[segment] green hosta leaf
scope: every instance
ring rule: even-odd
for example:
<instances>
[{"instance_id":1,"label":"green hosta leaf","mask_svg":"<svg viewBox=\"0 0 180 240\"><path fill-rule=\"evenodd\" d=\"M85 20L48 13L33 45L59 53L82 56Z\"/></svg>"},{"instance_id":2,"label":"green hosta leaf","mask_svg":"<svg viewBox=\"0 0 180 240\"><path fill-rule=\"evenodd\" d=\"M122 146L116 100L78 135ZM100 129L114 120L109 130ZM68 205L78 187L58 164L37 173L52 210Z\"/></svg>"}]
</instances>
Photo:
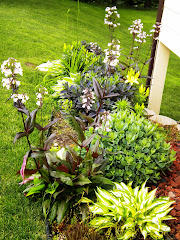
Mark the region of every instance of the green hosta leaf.
<instances>
[{"instance_id":1,"label":"green hosta leaf","mask_svg":"<svg viewBox=\"0 0 180 240\"><path fill-rule=\"evenodd\" d=\"M77 178L77 179L74 183L74 185L80 185L81 186L92 183L89 179L90 178L88 178L83 175L81 175L81 176Z\"/></svg>"},{"instance_id":2,"label":"green hosta leaf","mask_svg":"<svg viewBox=\"0 0 180 240\"><path fill-rule=\"evenodd\" d=\"M166 232L170 232L171 230L171 228L165 224L161 224L160 229L161 231Z\"/></svg>"},{"instance_id":3,"label":"green hosta leaf","mask_svg":"<svg viewBox=\"0 0 180 240\"><path fill-rule=\"evenodd\" d=\"M147 237L148 233L145 227L144 228L140 227L140 230L145 240Z\"/></svg>"},{"instance_id":4,"label":"green hosta leaf","mask_svg":"<svg viewBox=\"0 0 180 240\"><path fill-rule=\"evenodd\" d=\"M111 218L109 217L98 217L94 218L94 219L90 221L90 225L97 228L97 226L100 230L101 229L105 227L103 225L112 223L111 222ZM113 225L114 227L114 224Z\"/></svg>"},{"instance_id":5,"label":"green hosta leaf","mask_svg":"<svg viewBox=\"0 0 180 240\"><path fill-rule=\"evenodd\" d=\"M90 206L89 208L91 212L95 215L95 214L99 214L103 215L107 213L109 213L109 208L104 205L100 204L96 204L95 202L95 204Z\"/></svg>"},{"instance_id":6,"label":"green hosta leaf","mask_svg":"<svg viewBox=\"0 0 180 240\"><path fill-rule=\"evenodd\" d=\"M74 176L66 173L65 172L57 171L51 171L50 174L52 177L59 178L61 182L66 184L70 186L73 186L74 185L72 179Z\"/></svg>"},{"instance_id":7,"label":"green hosta leaf","mask_svg":"<svg viewBox=\"0 0 180 240\"><path fill-rule=\"evenodd\" d=\"M107 199L102 196L100 191L98 189L98 192L96 192L96 196L98 201L102 204L108 207L109 206L111 205L110 201L107 200L109 199Z\"/></svg>"},{"instance_id":8,"label":"green hosta leaf","mask_svg":"<svg viewBox=\"0 0 180 240\"><path fill-rule=\"evenodd\" d=\"M69 202L67 202L64 200L62 200L59 204L58 202L57 215L57 222L60 223L62 222L63 218L64 218L69 206Z\"/></svg>"},{"instance_id":9,"label":"green hosta leaf","mask_svg":"<svg viewBox=\"0 0 180 240\"><path fill-rule=\"evenodd\" d=\"M118 199L107 191L99 188L97 188L98 193L105 199L111 202L112 203L116 204L117 206L119 203Z\"/></svg>"},{"instance_id":10,"label":"green hosta leaf","mask_svg":"<svg viewBox=\"0 0 180 240\"><path fill-rule=\"evenodd\" d=\"M119 236L118 240L127 240L135 236L136 232L135 230L127 229L122 236L121 234L120 237Z\"/></svg>"}]
</instances>

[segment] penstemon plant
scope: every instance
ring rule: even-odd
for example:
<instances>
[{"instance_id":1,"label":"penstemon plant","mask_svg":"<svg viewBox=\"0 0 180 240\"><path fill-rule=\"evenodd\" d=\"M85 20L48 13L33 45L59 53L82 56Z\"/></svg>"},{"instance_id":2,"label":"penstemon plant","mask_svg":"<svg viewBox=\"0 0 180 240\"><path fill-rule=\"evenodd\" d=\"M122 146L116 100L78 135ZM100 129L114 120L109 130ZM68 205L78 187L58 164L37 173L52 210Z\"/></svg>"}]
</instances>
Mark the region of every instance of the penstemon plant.
<instances>
[{"instance_id":1,"label":"penstemon plant","mask_svg":"<svg viewBox=\"0 0 180 240\"><path fill-rule=\"evenodd\" d=\"M113 183L102 175L107 161L103 160L103 155L99 153L99 139L94 146L90 146L96 134L92 134L89 138L86 139L84 133L86 127L81 119L76 118L72 116L68 116L69 120L76 131L78 136L78 140L71 136L68 136L80 147L80 152L77 152L68 145L58 151L58 149L52 147L56 135L55 131L45 140L45 131L49 129L59 119L55 119L47 125L45 126L36 122L36 114L40 109L41 115L41 119L43 119L42 114L43 100L48 91L42 86L36 96L38 108L37 108L31 112L25 107L24 102L28 99L27 95L18 93L19 82L16 82L17 74L22 72L21 66L16 59L10 58L2 64L1 68L3 72L8 79L3 78L3 85L9 89L14 90L9 99L14 99L14 106L22 116L24 131L17 133L14 139L14 144L19 138L26 137L29 146L28 150L23 158L23 163L19 172L21 174L23 181L18 184L22 185L28 183L30 184L24 191L25 195L28 196L36 195L42 197L42 204L44 216L52 221L57 218L58 223L62 222L66 216L75 211L77 211L77 205L80 205L79 201L83 196L87 196L92 199L94 195L94 188L97 186L102 186L106 188L112 187ZM29 139L29 135L33 132L36 127L40 132L40 138L39 145L36 147L32 145ZM85 218L87 213L87 208L83 204L80 208L83 218ZM27 168L27 161L34 161L34 168L30 169ZM91 103L92 102L84 102L86 110ZM84 91L85 97L89 99L89 95L87 91ZM16 66L20 67L18 70Z\"/></svg>"},{"instance_id":2,"label":"penstemon plant","mask_svg":"<svg viewBox=\"0 0 180 240\"><path fill-rule=\"evenodd\" d=\"M1 71L6 77L2 79L3 87L5 87L9 90L13 90L8 100L13 99L13 105L21 115L23 124L24 130L16 134L13 141L14 145L19 138L25 137L27 140L29 148L23 159L23 163L21 168L19 172L21 175L23 180L20 185L24 184L34 179L34 176L30 176L29 178L25 178L25 177L39 172L40 176L46 179L43 168L43 164L46 164L46 159L41 159L36 156L36 154L41 148L45 152L49 150L55 136L53 133L45 142L44 137L45 131L49 129L52 125L58 121L58 119L55 119L47 125L43 127L36 122L36 116L38 111L41 110L41 120L42 118L42 108L44 95L47 94L46 88L40 88L38 93L36 95L38 108L37 108L31 112L25 107L25 103L29 98L26 94L22 94L18 93L20 82L18 78L23 75L23 71L21 65L17 60L13 58L9 58L8 60L4 61L1 67ZM36 127L41 133L40 142L40 146L36 148L30 143L29 135L33 132ZM30 157L33 159L35 167L34 169L26 169L27 162Z\"/></svg>"}]
</instances>

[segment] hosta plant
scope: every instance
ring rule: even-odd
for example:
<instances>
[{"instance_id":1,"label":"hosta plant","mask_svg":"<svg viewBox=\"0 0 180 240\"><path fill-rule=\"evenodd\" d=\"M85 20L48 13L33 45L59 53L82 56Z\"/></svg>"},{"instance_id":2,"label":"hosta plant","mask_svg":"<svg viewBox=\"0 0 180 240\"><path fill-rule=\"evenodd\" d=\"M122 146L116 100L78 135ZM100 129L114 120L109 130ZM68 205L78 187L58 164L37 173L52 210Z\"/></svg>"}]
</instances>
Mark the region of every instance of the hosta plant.
<instances>
[{"instance_id":1,"label":"hosta plant","mask_svg":"<svg viewBox=\"0 0 180 240\"><path fill-rule=\"evenodd\" d=\"M164 135L158 131L158 125L153 124L145 118L138 114L132 111L126 110L122 110L109 114L109 128L107 129L100 125L96 130L100 134L104 136L100 142L100 146L105 152L105 158L109 160L106 169L106 176L112 180L120 182L122 181L126 183L133 180L133 184L137 185L142 184L145 180L156 183L160 179L160 175L161 171L165 171L171 165L174 160L175 152L170 150L170 143L166 143ZM91 127L86 133L87 136L91 135L94 130ZM98 138L98 135L95 137Z\"/></svg>"},{"instance_id":2,"label":"hosta plant","mask_svg":"<svg viewBox=\"0 0 180 240\"><path fill-rule=\"evenodd\" d=\"M89 210L93 213L94 217L89 224L99 230L104 229L109 229L115 235L115 239L121 240L136 239L141 235L146 239L148 235L153 239L163 239L163 236L165 233L170 231L170 227L163 223L164 219L165 220L175 219L167 214L171 211L172 207L170 207L174 201L169 201L168 197L155 198L156 189L148 193L148 188L143 184L141 188L137 187L136 188L132 188L130 183L127 185L122 182L120 183L115 183L115 187L112 191L108 191L98 188L96 194L97 198L97 202L93 202L88 199L83 198L83 201L89 203Z\"/></svg>"}]
</instances>

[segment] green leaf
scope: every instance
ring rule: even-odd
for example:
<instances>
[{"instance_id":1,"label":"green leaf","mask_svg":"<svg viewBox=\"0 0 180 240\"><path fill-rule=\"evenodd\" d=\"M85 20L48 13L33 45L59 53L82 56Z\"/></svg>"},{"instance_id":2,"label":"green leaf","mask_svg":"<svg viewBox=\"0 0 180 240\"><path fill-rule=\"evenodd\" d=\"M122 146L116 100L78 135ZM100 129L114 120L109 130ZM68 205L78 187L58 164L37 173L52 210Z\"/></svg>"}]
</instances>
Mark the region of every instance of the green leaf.
<instances>
[{"instance_id":1,"label":"green leaf","mask_svg":"<svg viewBox=\"0 0 180 240\"><path fill-rule=\"evenodd\" d=\"M58 202L56 201L53 205L50 211L49 215L48 219L49 218L51 224L55 218L57 214Z\"/></svg>"},{"instance_id":2,"label":"green leaf","mask_svg":"<svg viewBox=\"0 0 180 240\"><path fill-rule=\"evenodd\" d=\"M49 199L47 199L42 202L43 212L45 219L47 218L48 213L50 209L50 204L51 200Z\"/></svg>"},{"instance_id":3,"label":"green leaf","mask_svg":"<svg viewBox=\"0 0 180 240\"><path fill-rule=\"evenodd\" d=\"M93 201L85 197L84 197L79 201L82 203L93 203Z\"/></svg>"},{"instance_id":4,"label":"green leaf","mask_svg":"<svg viewBox=\"0 0 180 240\"><path fill-rule=\"evenodd\" d=\"M57 222L60 223L62 222L63 218L64 218L67 211L68 210L69 202L67 202L64 200L62 200L59 204L58 202L57 217Z\"/></svg>"},{"instance_id":5,"label":"green leaf","mask_svg":"<svg viewBox=\"0 0 180 240\"><path fill-rule=\"evenodd\" d=\"M43 191L45 188L46 187L43 181L39 182L41 183L38 183L31 188L29 192L28 192L26 196L30 196L30 195L39 193L43 192Z\"/></svg>"},{"instance_id":6,"label":"green leaf","mask_svg":"<svg viewBox=\"0 0 180 240\"><path fill-rule=\"evenodd\" d=\"M86 139L85 138L83 131L81 127L74 117L72 116L68 117L70 118L70 123L76 132L77 132L79 140L82 142Z\"/></svg>"},{"instance_id":7,"label":"green leaf","mask_svg":"<svg viewBox=\"0 0 180 240\"><path fill-rule=\"evenodd\" d=\"M88 178L83 175L81 175L81 176L77 178L77 179L74 183L74 185L80 185L81 186L92 183L89 179L90 178Z\"/></svg>"},{"instance_id":8,"label":"green leaf","mask_svg":"<svg viewBox=\"0 0 180 240\"><path fill-rule=\"evenodd\" d=\"M73 186L74 185L73 182L71 178L75 177L74 176L66 173L64 172L63 172L56 170L58 171L51 171L50 174L52 177L59 178L61 182L66 184L70 186Z\"/></svg>"}]
</instances>

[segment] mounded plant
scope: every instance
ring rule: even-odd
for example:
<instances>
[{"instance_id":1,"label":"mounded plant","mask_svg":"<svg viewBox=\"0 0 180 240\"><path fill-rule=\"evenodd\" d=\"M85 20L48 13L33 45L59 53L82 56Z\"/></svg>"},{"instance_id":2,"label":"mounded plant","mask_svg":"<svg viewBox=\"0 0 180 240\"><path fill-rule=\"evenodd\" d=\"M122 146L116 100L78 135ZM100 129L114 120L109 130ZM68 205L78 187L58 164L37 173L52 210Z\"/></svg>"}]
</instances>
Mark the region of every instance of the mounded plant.
<instances>
[{"instance_id":1,"label":"mounded plant","mask_svg":"<svg viewBox=\"0 0 180 240\"><path fill-rule=\"evenodd\" d=\"M105 158L109 160L106 169L106 177L110 178L111 180L115 181L128 183L129 181L133 181L135 185L142 184L145 180L156 183L160 178L160 173L166 170L171 165L174 160L175 152L170 150L170 143L166 143L164 135L158 131L158 125L152 123L145 118L138 114L132 111L126 110L121 110L108 115L108 128L104 125L103 120L101 125L95 130L99 133L104 136L100 142L100 146L105 152ZM94 130L91 127L87 133L87 137Z\"/></svg>"},{"instance_id":2,"label":"mounded plant","mask_svg":"<svg viewBox=\"0 0 180 240\"><path fill-rule=\"evenodd\" d=\"M163 234L170 231L170 227L163 223L164 219L165 220L175 219L167 213L171 212L172 207L170 207L174 201L169 201L168 197L155 198L156 189L148 193L148 189L144 182L141 188L137 187L133 188L131 186L132 182L127 185L122 182L120 183L115 183L115 187L112 191L107 191L103 189L98 188L96 194L97 198L97 202L92 202L91 200L84 198L83 201L89 203L89 210L93 213L94 217L90 222L90 225L98 229L98 230L105 229L109 231L109 234L119 240L137 239L142 236L146 239L148 235L153 239L164 239Z\"/></svg>"}]
</instances>

